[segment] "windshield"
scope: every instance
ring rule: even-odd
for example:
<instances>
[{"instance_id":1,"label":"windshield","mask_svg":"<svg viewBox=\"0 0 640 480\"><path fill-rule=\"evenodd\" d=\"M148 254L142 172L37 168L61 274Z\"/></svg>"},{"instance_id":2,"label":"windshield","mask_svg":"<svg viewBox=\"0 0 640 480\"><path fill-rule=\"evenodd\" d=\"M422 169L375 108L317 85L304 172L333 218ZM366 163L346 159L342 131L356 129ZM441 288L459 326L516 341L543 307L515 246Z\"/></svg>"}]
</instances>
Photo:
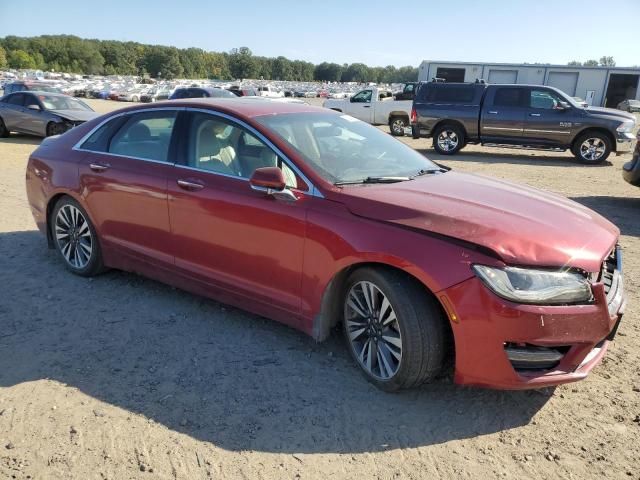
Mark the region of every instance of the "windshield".
<instances>
[{"instance_id":1,"label":"windshield","mask_svg":"<svg viewBox=\"0 0 640 480\"><path fill-rule=\"evenodd\" d=\"M78 110L93 111L88 105L76 99L71 97L52 95L39 95L39 97L46 110Z\"/></svg>"},{"instance_id":2,"label":"windshield","mask_svg":"<svg viewBox=\"0 0 640 480\"><path fill-rule=\"evenodd\" d=\"M297 113L293 114L265 115L255 119L268 128L297 150L311 168L324 178L333 183L355 182L364 181L369 178L386 177L412 177L424 171L439 170L438 166L425 157L388 134L366 123L349 116L330 113Z\"/></svg>"}]
</instances>

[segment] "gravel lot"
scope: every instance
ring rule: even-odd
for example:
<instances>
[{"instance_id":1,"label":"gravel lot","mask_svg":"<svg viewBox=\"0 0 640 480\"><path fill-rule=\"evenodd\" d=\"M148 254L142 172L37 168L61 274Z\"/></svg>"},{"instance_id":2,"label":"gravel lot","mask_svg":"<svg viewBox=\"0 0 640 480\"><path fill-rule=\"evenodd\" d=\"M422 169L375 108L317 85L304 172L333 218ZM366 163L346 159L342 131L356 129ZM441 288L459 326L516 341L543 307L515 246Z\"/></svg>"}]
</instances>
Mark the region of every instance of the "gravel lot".
<instances>
[{"instance_id":1,"label":"gravel lot","mask_svg":"<svg viewBox=\"0 0 640 480\"><path fill-rule=\"evenodd\" d=\"M39 139L15 135L0 142L0 478L33 479L73 479L330 478L358 479L379 478L640 478L640 191L621 180L621 165L628 157L613 157L603 166L586 167L574 162L570 155L470 147L454 158L438 157L427 140L404 139L409 145L454 168L514 180L563 194L600 212L620 227L625 255L625 284L629 302L625 318L605 360L586 381L552 390L513 393L456 387L448 378L414 391L386 395L368 384L355 369L339 334L320 344L280 324L129 274L114 271L90 280L69 275L34 226L24 193L24 167ZM98 112L124 106L115 102L89 101Z\"/></svg>"}]
</instances>

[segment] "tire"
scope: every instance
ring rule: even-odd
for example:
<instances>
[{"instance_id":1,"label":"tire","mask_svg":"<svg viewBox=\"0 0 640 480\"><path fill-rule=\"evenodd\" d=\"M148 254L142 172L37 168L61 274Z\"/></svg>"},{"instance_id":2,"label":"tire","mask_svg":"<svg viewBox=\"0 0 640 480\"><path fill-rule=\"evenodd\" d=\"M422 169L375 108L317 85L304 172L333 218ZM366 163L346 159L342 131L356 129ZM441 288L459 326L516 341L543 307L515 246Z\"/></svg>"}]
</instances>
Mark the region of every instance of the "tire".
<instances>
[{"instance_id":1,"label":"tire","mask_svg":"<svg viewBox=\"0 0 640 480\"><path fill-rule=\"evenodd\" d=\"M404 136L404 129L408 126L408 122L405 118L396 116L389 119L389 126L391 135L396 136Z\"/></svg>"},{"instance_id":2,"label":"tire","mask_svg":"<svg viewBox=\"0 0 640 480\"><path fill-rule=\"evenodd\" d=\"M352 356L367 380L382 390L390 392L417 386L431 380L440 372L445 360L447 349L447 321L436 302L419 284L399 272L370 268L362 268L353 272L347 280L342 302L343 308L343 332ZM365 291L372 292L367 302ZM371 301L378 303L370 308ZM393 314L396 319L390 320Z\"/></svg>"},{"instance_id":3,"label":"tire","mask_svg":"<svg viewBox=\"0 0 640 480\"><path fill-rule=\"evenodd\" d=\"M6 127L1 117L0 119L0 137L3 138L7 138L10 136L10 132Z\"/></svg>"},{"instance_id":4,"label":"tire","mask_svg":"<svg viewBox=\"0 0 640 480\"><path fill-rule=\"evenodd\" d=\"M414 139L418 139L420 138L420 134L419 127L416 125L412 125L412 138Z\"/></svg>"},{"instance_id":5,"label":"tire","mask_svg":"<svg viewBox=\"0 0 640 480\"><path fill-rule=\"evenodd\" d=\"M456 153L461 149L462 149L465 143L465 132L459 125L446 124L438 127L433 134L433 147L437 153L444 155L452 155Z\"/></svg>"},{"instance_id":6,"label":"tire","mask_svg":"<svg viewBox=\"0 0 640 480\"><path fill-rule=\"evenodd\" d=\"M611 141L605 133L597 132L586 132L577 137L572 148L572 152L579 161L586 164L598 164L604 162L608 157L612 150L612 145Z\"/></svg>"},{"instance_id":7,"label":"tire","mask_svg":"<svg viewBox=\"0 0 640 480\"><path fill-rule=\"evenodd\" d=\"M64 196L57 202L51 214L49 221L54 247L60 256L66 268L75 274L86 277L94 276L104 271L101 249L97 233L86 212L75 200L70 197ZM66 240L71 237L71 241Z\"/></svg>"},{"instance_id":8,"label":"tire","mask_svg":"<svg viewBox=\"0 0 640 480\"><path fill-rule=\"evenodd\" d=\"M53 122L49 122L47 125L46 130L46 137L49 137L62 134L66 132L66 126L62 123Z\"/></svg>"}]
</instances>

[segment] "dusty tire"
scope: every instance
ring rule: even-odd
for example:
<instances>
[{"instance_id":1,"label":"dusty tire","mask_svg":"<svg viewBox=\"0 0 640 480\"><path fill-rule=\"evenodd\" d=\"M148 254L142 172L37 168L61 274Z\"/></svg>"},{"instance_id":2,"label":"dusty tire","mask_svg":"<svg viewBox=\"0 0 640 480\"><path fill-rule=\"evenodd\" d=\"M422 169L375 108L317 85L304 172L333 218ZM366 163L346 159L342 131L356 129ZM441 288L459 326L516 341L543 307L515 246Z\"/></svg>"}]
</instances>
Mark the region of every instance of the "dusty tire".
<instances>
[{"instance_id":1,"label":"dusty tire","mask_svg":"<svg viewBox=\"0 0 640 480\"><path fill-rule=\"evenodd\" d=\"M47 124L46 131L46 137L52 137L50 136L60 135L66 132L67 129L63 123L50 122Z\"/></svg>"},{"instance_id":2,"label":"dusty tire","mask_svg":"<svg viewBox=\"0 0 640 480\"><path fill-rule=\"evenodd\" d=\"M433 147L437 153L444 155L452 155L456 153L461 149L462 149L465 143L465 133L463 129L457 125L450 125L446 124L438 127L433 134Z\"/></svg>"},{"instance_id":3,"label":"dusty tire","mask_svg":"<svg viewBox=\"0 0 640 480\"><path fill-rule=\"evenodd\" d=\"M408 119L401 117L391 117L389 120L389 126L391 135L396 136L404 136L405 132L405 129L408 125Z\"/></svg>"},{"instance_id":4,"label":"dusty tire","mask_svg":"<svg viewBox=\"0 0 640 480\"><path fill-rule=\"evenodd\" d=\"M598 164L604 162L608 157L612 150L612 145L611 141L606 134L598 132L586 132L577 137L572 148L572 152L577 159L582 163L589 164Z\"/></svg>"},{"instance_id":5,"label":"dusty tire","mask_svg":"<svg viewBox=\"0 0 640 480\"><path fill-rule=\"evenodd\" d=\"M96 231L84 209L71 197L65 196L58 201L52 211L49 223L54 246L63 261L65 267L73 273L82 276L88 277L96 275L104 271L102 256L99 240Z\"/></svg>"},{"instance_id":6,"label":"dusty tire","mask_svg":"<svg viewBox=\"0 0 640 480\"><path fill-rule=\"evenodd\" d=\"M417 283L400 272L371 268L361 268L352 273L348 279L343 297L343 330L349 351L367 380L382 390L390 392L417 386L431 380L440 372L445 360L448 342L447 320L434 299Z\"/></svg>"},{"instance_id":7,"label":"dusty tire","mask_svg":"<svg viewBox=\"0 0 640 480\"><path fill-rule=\"evenodd\" d=\"M10 132L6 127L1 117L0 119L0 137L3 138L7 138L10 136Z\"/></svg>"}]
</instances>

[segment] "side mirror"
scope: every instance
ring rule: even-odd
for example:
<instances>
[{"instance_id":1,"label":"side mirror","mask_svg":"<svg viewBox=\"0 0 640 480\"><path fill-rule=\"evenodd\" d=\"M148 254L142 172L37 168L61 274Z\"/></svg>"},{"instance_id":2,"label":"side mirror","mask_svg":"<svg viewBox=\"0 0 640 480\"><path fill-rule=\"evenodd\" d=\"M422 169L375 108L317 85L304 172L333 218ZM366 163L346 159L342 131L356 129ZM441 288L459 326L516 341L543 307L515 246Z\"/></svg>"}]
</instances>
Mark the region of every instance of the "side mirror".
<instances>
[{"instance_id":1,"label":"side mirror","mask_svg":"<svg viewBox=\"0 0 640 480\"><path fill-rule=\"evenodd\" d=\"M560 110L567 110L571 108L568 102L560 101L558 104L558 105L556 108Z\"/></svg>"},{"instance_id":2,"label":"side mirror","mask_svg":"<svg viewBox=\"0 0 640 480\"><path fill-rule=\"evenodd\" d=\"M256 191L262 192L277 199L288 201L296 201L297 198L293 192L286 187L286 182L282 169L275 167L262 167L256 169L253 173L249 181L251 188Z\"/></svg>"},{"instance_id":3,"label":"side mirror","mask_svg":"<svg viewBox=\"0 0 640 480\"><path fill-rule=\"evenodd\" d=\"M28 109L36 111L41 111L41 108L37 105L35 104L31 104L27 106Z\"/></svg>"}]
</instances>

